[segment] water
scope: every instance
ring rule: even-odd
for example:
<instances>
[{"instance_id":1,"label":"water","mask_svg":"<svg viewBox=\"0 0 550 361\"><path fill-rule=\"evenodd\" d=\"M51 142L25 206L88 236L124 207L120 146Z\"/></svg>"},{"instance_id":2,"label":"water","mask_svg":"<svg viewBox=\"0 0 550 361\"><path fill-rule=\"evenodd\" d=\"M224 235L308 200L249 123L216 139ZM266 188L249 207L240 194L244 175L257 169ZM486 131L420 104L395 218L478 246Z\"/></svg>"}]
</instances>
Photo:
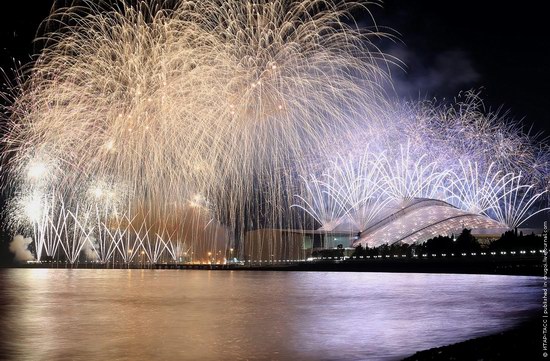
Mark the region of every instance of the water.
<instances>
[{"instance_id":1,"label":"water","mask_svg":"<svg viewBox=\"0 0 550 361\"><path fill-rule=\"evenodd\" d=\"M533 277L474 275L293 272L106 270L6 269L0 271L0 358L16 360L279 360L396 360L419 351L501 331L536 313L541 299L541 279Z\"/></svg>"}]
</instances>

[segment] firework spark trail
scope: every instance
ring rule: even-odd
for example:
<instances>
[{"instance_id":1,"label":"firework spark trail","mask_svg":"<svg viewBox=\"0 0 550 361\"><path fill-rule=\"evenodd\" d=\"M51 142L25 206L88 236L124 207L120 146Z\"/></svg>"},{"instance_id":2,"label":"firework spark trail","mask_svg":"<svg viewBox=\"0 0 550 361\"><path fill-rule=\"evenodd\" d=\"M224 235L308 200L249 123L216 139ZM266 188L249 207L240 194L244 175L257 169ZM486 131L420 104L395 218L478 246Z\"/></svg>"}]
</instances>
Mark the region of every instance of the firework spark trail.
<instances>
[{"instance_id":1,"label":"firework spark trail","mask_svg":"<svg viewBox=\"0 0 550 361\"><path fill-rule=\"evenodd\" d=\"M381 171L384 185L382 189L386 192L387 196L398 202L405 204L415 198L435 198L435 194L440 188L440 184L445 176L446 172L437 168L437 162L426 162L427 156L411 152L411 145L408 141L406 144L399 147L399 155L395 158L384 157L384 161L380 170Z\"/></svg>"},{"instance_id":2,"label":"firework spark trail","mask_svg":"<svg viewBox=\"0 0 550 361\"><path fill-rule=\"evenodd\" d=\"M392 199L385 197L384 190L380 187L383 183L381 178L382 174L380 168L384 160L383 156L378 156L366 153L358 159L351 158L343 159L339 162L333 164L333 175L327 175L329 182L329 186L337 201L346 211L359 231L363 231L368 226Z\"/></svg>"},{"instance_id":3,"label":"firework spark trail","mask_svg":"<svg viewBox=\"0 0 550 361\"><path fill-rule=\"evenodd\" d=\"M57 238L70 261L92 236L86 228L95 229L99 258L105 260L116 248L125 261L131 260L130 251L137 245L154 261L162 248L170 248L160 236L168 232L161 224L163 219L184 218L189 200L197 193L209 199L211 216L231 229L243 228L244 218L259 217L272 224L281 223L281 213L291 205L297 170L309 167L297 161L308 154L321 154L324 140L350 129L347 115L360 109L361 113L374 118L384 103L383 90L389 74L379 65L389 60L370 41L385 34L375 31L361 31L341 21L362 4L312 0L291 2L275 1L228 2L213 0L177 3L168 9L163 2L143 1L133 5L123 2L114 8L89 1L53 12L44 27L55 29L41 38L46 45L20 88L20 94L10 108L11 122L6 144L5 158L10 160L10 183L23 193L38 187L45 194L54 192L63 201L62 209L49 209L49 224L53 226L59 216L65 233ZM92 203L86 195L92 192L99 196L111 188L125 188L113 215L97 212L112 208ZM41 173L37 178L41 184L33 184L24 172L30 162L39 162ZM106 234L113 234L114 247L105 244ZM181 229L175 239L191 236ZM269 197L260 210L258 201ZM117 220L121 229L110 229ZM73 223L73 234L64 229ZM149 235L152 226L158 238ZM163 206L174 201L178 207Z\"/></svg>"},{"instance_id":4,"label":"firework spark trail","mask_svg":"<svg viewBox=\"0 0 550 361\"><path fill-rule=\"evenodd\" d=\"M370 189L375 195L374 188L380 189L383 194L377 198L375 204L391 208L396 201L400 208L416 198L427 198L445 201L467 212L487 216L499 222L503 227L514 228L522 224L535 214L549 210L544 204L544 196L548 194L549 168L547 145L539 135L531 135L524 133L518 124L497 113L482 113L482 103L476 93L469 92L452 104L439 104L433 101L398 103L387 109L386 113L375 121L366 122L360 132L342 140L342 153L351 153L351 163L357 167L365 159L370 159L368 167L376 173L370 176L377 184ZM341 172L348 174L339 180L331 179L334 188L344 189L350 182L345 179L359 180L358 170L343 163L339 165ZM298 197L299 203L310 213L315 214L318 201L310 198L307 203ZM347 189L343 198L352 197L370 182L364 182ZM350 205L341 204L343 213L352 214ZM338 221L323 222L316 218L324 226ZM372 162L379 157L382 161Z\"/></svg>"},{"instance_id":5,"label":"firework spark trail","mask_svg":"<svg viewBox=\"0 0 550 361\"><path fill-rule=\"evenodd\" d=\"M541 212L548 211L550 207L540 208L536 210L533 209L539 200L548 191L536 192L534 186L523 183L521 174L510 178L503 186L503 191L499 193L497 201L491 211L495 219L502 223L507 225L512 229L518 227L533 216Z\"/></svg>"},{"instance_id":6,"label":"firework spark trail","mask_svg":"<svg viewBox=\"0 0 550 361\"><path fill-rule=\"evenodd\" d=\"M311 216L325 228L329 228L333 223L338 221L341 217L345 215L348 210L345 203L344 205L338 198L338 190L335 190L331 184L326 181L317 178L312 174L309 179L304 178L303 181L306 191L305 197L300 195L295 195L303 205L293 204L292 206L301 208Z\"/></svg>"},{"instance_id":7,"label":"firework spark trail","mask_svg":"<svg viewBox=\"0 0 550 361\"><path fill-rule=\"evenodd\" d=\"M448 188L449 194L446 200L450 203L469 212L480 214L498 206L498 196L502 193L508 182L512 181L513 174L509 173L504 176L501 171L495 171L494 163L490 165L485 174L480 174L478 163L472 163L471 161L463 162L460 159L461 173L453 173L451 184Z\"/></svg>"},{"instance_id":8,"label":"firework spark trail","mask_svg":"<svg viewBox=\"0 0 550 361\"><path fill-rule=\"evenodd\" d=\"M376 30L358 30L350 13L357 7L368 11L368 3L314 0L282 1L253 0L248 2L213 0L176 2L172 5L162 1L121 1L115 6L85 0L74 6L55 10L44 23L43 50L13 93L8 122L2 157L9 170L4 183L13 195L8 217L11 230L32 232L37 246L37 258L63 253L65 258L74 263L82 250L92 250L103 263L118 258L128 263L140 255L155 263L165 254L175 260L193 253L197 260L242 241L247 230L262 228L295 228L318 222L324 227L348 214L360 230L365 229L392 199L405 200L420 197L446 199L449 188L455 191L453 200L461 208L477 195L470 188L471 177L451 177L463 173L466 160L477 170L475 176L510 173L509 179L520 182L497 195L494 188L481 187L488 198L508 202L501 213L494 204L487 213L503 222L519 224L526 219L537 201L548 184L550 153L544 139L527 134L504 114L485 112L479 97L471 92L451 106L427 101L391 104L383 90L389 82L390 64L398 61L380 52L373 41L386 35ZM301 201L297 212L288 211L297 200ZM307 213L314 221L302 220Z\"/></svg>"}]
</instances>

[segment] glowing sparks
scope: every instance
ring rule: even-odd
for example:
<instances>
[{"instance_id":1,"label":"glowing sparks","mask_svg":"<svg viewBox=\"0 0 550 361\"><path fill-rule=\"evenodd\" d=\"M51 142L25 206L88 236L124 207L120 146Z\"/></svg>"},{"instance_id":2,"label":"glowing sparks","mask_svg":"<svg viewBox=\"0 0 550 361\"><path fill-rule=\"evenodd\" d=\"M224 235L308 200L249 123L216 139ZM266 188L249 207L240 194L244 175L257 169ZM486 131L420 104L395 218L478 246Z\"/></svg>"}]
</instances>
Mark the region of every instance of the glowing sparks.
<instances>
[{"instance_id":1,"label":"glowing sparks","mask_svg":"<svg viewBox=\"0 0 550 361\"><path fill-rule=\"evenodd\" d=\"M521 132L519 126L495 114L483 114L480 110L480 101L476 93L467 93L464 101L449 105L439 105L433 102L425 102L402 104L387 108L384 122L366 122L362 130L343 140L334 155L351 152L350 162L333 161L331 169L323 174L321 180L314 174L304 180L304 190L296 195L298 202L294 205L309 214L321 225L321 229L333 229L343 220L342 216L363 219L349 229L363 231L378 220L377 215L396 212L393 207L406 208L408 204L416 199L426 198L449 203L466 212L491 218L505 228L517 228L535 214L549 210L544 203L550 171L548 145L537 141L537 136L529 136ZM361 200L354 203L345 200Z\"/></svg>"},{"instance_id":2,"label":"glowing sparks","mask_svg":"<svg viewBox=\"0 0 550 361\"><path fill-rule=\"evenodd\" d=\"M29 164L28 169L27 175L30 179L37 180L38 180L45 176L47 172L47 168L45 164L41 162L37 162Z\"/></svg>"},{"instance_id":3,"label":"glowing sparks","mask_svg":"<svg viewBox=\"0 0 550 361\"><path fill-rule=\"evenodd\" d=\"M24 201L24 212L25 214L31 222L37 222L40 220L42 213L42 201L40 195L34 195L28 199Z\"/></svg>"},{"instance_id":4,"label":"glowing sparks","mask_svg":"<svg viewBox=\"0 0 550 361\"><path fill-rule=\"evenodd\" d=\"M389 80L388 63L395 60L379 52L372 41L386 34L354 28L351 13L360 3L322 0L184 1L171 7L167 1L123 2L116 8L86 0L82 6L59 9L50 16L51 24L62 22L61 28L46 35L49 41L23 83L12 106L3 154L10 166L7 187L12 192L11 227L18 230L33 230L38 260L43 249L49 257L62 252L70 262L76 262L83 249L102 263L116 258L128 263L140 256L156 263L163 255L175 260L193 255L199 260L240 243L248 230L262 228L303 228L319 222L326 230L346 217L359 230L367 228L390 203L402 205L418 196L442 200L516 226L529 217L533 206L541 200L548 182L549 154L547 146L495 114L484 114L478 97L470 94L465 101L443 106L430 102L391 104L384 93Z\"/></svg>"}]
</instances>

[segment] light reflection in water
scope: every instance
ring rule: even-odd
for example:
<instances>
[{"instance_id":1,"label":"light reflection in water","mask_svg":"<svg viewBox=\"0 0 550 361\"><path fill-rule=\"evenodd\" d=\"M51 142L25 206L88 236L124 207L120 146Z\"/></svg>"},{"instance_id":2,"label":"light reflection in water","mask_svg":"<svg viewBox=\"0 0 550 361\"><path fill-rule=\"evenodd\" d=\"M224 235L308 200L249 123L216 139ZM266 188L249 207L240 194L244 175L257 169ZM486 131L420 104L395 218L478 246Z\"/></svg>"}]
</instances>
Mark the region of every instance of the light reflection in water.
<instances>
[{"instance_id":1,"label":"light reflection in water","mask_svg":"<svg viewBox=\"0 0 550 361\"><path fill-rule=\"evenodd\" d=\"M103 270L84 270L0 269L0 284L4 290L0 295L0 354L12 360L78 360L101 359L132 360L237 360L241 359L322 360L396 360L420 350L453 343L503 330L534 314L539 306L540 279L535 277L472 275L294 272Z\"/></svg>"}]
</instances>

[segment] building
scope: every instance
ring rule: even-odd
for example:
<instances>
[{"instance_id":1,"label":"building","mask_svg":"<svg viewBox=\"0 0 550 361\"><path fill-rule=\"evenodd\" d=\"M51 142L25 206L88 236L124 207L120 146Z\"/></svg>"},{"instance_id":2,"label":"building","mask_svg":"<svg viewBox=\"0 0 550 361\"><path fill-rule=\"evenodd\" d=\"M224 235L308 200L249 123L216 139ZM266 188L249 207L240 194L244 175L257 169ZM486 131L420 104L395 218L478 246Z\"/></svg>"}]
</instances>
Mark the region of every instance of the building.
<instances>
[{"instance_id":1,"label":"building","mask_svg":"<svg viewBox=\"0 0 550 361\"><path fill-rule=\"evenodd\" d=\"M302 260L308 259L315 250L337 248L340 244L344 248L354 248L361 244L364 247L375 247L385 244L391 245L397 242L411 244L425 241L438 235L451 236L458 236L464 228L472 229L472 234L479 238L486 240L495 239L508 230L506 226L494 220L483 215L467 212L441 200L415 198L397 205L387 205L370 223L366 229L361 230L353 220L353 215L346 215L323 227L313 230L281 229L263 229L246 232L244 246L244 259L253 263L275 263Z\"/></svg>"}]
</instances>

